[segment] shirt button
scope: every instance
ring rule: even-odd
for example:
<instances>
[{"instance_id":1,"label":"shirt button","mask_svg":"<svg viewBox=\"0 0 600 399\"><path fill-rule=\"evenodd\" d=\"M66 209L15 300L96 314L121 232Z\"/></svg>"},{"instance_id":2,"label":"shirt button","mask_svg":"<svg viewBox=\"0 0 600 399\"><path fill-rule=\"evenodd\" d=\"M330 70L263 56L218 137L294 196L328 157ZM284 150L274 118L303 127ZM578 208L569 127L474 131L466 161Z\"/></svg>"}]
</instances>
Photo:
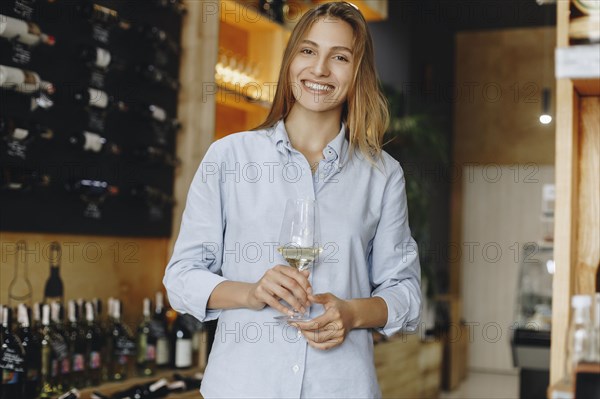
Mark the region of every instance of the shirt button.
<instances>
[{"instance_id":1,"label":"shirt button","mask_svg":"<svg viewBox=\"0 0 600 399\"><path fill-rule=\"evenodd\" d=\"M298 372L300 368L299 367L298 365L294 365L292 368L293 372L296 373Z\"/></svg>"},{"instance_id":2,"label":"shirt button","mask_svg":"<svg viewBox=\"0 0 600 399\"><path fill-rule=\"evenodd\" d=\"M298 337L302 336L302 332L299 330L298 329L297 335Z\"/></svg>"}]
</instances>

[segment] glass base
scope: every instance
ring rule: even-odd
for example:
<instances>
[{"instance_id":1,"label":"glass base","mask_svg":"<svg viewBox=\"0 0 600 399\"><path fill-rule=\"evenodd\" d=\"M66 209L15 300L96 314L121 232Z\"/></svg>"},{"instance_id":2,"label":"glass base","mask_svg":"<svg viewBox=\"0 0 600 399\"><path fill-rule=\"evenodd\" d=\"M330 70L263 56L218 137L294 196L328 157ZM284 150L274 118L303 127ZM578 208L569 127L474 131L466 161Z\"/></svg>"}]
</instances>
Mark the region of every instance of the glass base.
<instances>
[{"instance_id":1,"label":"glass base","mask_svg":"<svg viewBox=\"0 0 600 399\"><path fill-rule=\"evenodd\" d=\"M304 322L312 320L309 316L309 315L298 314L294 314L293 316L284 315L274 316L274 319L282 321L285 321L289 323L292 322Z\"/></svg>"}]
</instances>

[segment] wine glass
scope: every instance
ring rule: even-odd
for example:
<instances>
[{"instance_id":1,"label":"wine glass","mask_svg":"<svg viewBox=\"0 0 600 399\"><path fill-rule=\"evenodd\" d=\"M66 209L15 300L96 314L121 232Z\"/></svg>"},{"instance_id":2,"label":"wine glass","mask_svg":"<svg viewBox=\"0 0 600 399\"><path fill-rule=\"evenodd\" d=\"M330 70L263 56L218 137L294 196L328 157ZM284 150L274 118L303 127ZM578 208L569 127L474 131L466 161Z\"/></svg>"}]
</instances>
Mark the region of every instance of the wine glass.
<instances>
[{"instance_id":1,"label":"wine glass","mask_svg":"<svg viewBox=\"0 0 600 399\"><path fill-rule=\"evenodd\" d=\"M278 251L286 260L290 266L295 268L300 271L307 270L314 262L322 251L320 240L320 232L318 220L318 209L316 201L309 199L289 199L286 204L285 212L280 234ZM295 309L293 316L277 316L275 319L291 321L304 321L309 320L308 314L303 314Z\"/></svg>"}]
</instances>

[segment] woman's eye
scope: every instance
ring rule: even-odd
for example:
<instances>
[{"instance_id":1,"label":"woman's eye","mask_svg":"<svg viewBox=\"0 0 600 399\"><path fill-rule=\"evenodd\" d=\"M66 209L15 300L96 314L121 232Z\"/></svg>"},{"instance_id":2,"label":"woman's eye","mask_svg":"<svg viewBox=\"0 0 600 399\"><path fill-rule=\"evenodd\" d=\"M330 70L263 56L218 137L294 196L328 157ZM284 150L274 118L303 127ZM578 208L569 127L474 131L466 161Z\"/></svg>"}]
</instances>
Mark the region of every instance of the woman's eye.
<instances>
[{"instance_id":1,"label":"woman's eye","mask_svg":"<svg viewBox=\"0 0 600 399\"><path fill-rule=\"evenodd\" d=\"M313 54L314 52L310 49L304 48L306 49L302 49L301 52L301 53L306 54Z\"/></svg>"},{"instance_id":2,"label":"woman's eye","mask_svg":"<svg viewBox=\"0 0 600 399\"><path fill-rule=\"evenodd\" d=\"M340 55L337 56L335 56L335 59L339 61L348 62L350 61L345 57Z\"/></svg>"}]
</instances>

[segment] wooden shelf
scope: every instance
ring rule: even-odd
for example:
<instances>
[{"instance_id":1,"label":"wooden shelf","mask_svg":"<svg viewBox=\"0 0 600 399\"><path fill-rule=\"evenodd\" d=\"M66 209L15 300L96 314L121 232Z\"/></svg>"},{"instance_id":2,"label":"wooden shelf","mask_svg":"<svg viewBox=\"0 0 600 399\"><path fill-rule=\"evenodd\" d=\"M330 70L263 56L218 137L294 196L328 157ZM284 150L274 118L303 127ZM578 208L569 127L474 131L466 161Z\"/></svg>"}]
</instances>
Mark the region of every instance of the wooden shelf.
<instances>
[{"instance_id":1,"label":"wooden shelf","mask_svg":"<svg viewBox=\"0 0 600 399\"><path fill-rule=\"evenodd\" d=\"M241 2L233 0L220 0L220 9L219 13L221 22L236 26L238 28L246 30L263 31L281 31L285 30L284 26L272 21L265 15L259 12L256 8L246 5Z\"/></svg>"},{"instance_id":2,"label":"wooden shelf","mask_svg":"<svg viewBox=\"0 0 600 399\"><path fill-rule=\"evenodd\" d=\"M192 377L201 370L197 369L179 370L172 369L158 370L155 375L147 377L137 377L129 378L125 380L116 382L108 382L98 386L88 387L79 391L82 399L90 398L93 392L98 392L104 395L109 396L119 391L127 389L136 385L144 384L156 381L162 378L166 378L169 382L173 382L173 374L177 373L187 377ZM189 391L169 395L168 398L177 398L181 399L189 397L198 398L200 397L197 388Z\"/></svg>"},{"instance_id":3,"label":"wooden shelf","mask_svg":"<svg viewBox=\"0 0 600 399\"><path fill-rule=\"evenodd\" d=\"M566 78L571 79L575 90L581 95L586 96L595 96L600 95L600 45L578 45L574 46L562 47L556 49L556 75L557 79L562 79Z\"/></svg>"},{"instance_id":4,"label":"wooden shelf","mask_svg":"<svg viewBox=\"0 0 600 399\"><path fill-rule=\"evenodd\" d=\"M250 112L258 112L263 113L269 110L271 105L261 101L256 101L254 102L246 98L243 94L233 91L221 88L218 88L216 95L216 101L217 105L230 107L238 110Z\"/></svg>"}]
</instances>

